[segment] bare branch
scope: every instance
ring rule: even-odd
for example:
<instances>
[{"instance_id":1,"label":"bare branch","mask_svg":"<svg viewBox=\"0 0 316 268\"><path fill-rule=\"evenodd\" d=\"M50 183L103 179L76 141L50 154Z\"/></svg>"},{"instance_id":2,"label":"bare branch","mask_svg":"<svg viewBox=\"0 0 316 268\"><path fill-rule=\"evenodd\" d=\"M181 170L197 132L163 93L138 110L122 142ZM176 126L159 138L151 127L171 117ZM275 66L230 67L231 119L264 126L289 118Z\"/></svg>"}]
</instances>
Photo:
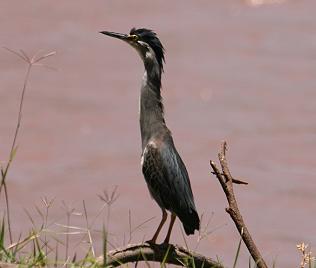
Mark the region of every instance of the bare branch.
<instances>
[{"instance_id":1,"label":"bare branch","mask_svg":"<svg viewBox=\"0 0 316 268\"><path fill-rule=\"evenodd\" d=\"M17 264L13 264L2 262L0 262L0 267L3 268L16 268L19 266Z\"/></svg>"},{"instance_id":2,"label":"bare branch","mask_svg":"<svg viewBox=\"0 0 316 268\"><path fill-rule=\"evenodd\" d=\"M234 194L233 187L234 180L229 170L228 165L226 158L227 144L225 140L222 144L221 150L218 155L222 171L222 173L213 161L209 162L214 172L222 187L227 199L229 206L226 211L230 216L234 222L239 232L251 255L255 261L258 268L268 268L265 262L255 244L244 222L239 210L236 199Z\"/></svg>"},{"instance_id":3,"label":"bare branch","mask_svg":"<svg viewBox=\"0 0 316 268\"><path fill-rule=\"evenodd\" d=\"M153 244L140 244L128 245L126 248L118 249L108 252L107 257L107 266L113 267L117 267L126 263L145 261L163 262L165 259L165 263L172 264L179 266L193 267L216 268L224 268L224 266L218 262L206 257L196 253L189 251L185 248L169 244L163 244L159 245ZM103 262L103 257L99 257L98 261L101 265ZM166 253L168 255L166 258Z\"/></svg>"}]
</instances>

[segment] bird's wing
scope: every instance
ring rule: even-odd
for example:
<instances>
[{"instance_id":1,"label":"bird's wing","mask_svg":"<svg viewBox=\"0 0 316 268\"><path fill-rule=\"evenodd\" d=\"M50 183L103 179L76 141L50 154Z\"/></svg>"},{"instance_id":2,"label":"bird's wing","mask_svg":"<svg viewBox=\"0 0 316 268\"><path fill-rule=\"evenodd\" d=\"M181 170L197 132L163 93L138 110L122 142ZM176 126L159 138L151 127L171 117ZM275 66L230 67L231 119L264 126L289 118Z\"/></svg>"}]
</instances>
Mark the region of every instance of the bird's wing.
<instances>
[{"instance_id":1,"label":"bird's wing","mask_svg":"<svg viewBox=\"0 0 316 268\"><path fill-rule=\"evenodd\" d=\"M188 174L184 164L172 143L170 144L150 142L145 148L142 158L142 170L152 196L157 201L159 205L176 213L177 214L184 211L190 212L195 209L194 201Z\"/></svg>"}]
</instances>

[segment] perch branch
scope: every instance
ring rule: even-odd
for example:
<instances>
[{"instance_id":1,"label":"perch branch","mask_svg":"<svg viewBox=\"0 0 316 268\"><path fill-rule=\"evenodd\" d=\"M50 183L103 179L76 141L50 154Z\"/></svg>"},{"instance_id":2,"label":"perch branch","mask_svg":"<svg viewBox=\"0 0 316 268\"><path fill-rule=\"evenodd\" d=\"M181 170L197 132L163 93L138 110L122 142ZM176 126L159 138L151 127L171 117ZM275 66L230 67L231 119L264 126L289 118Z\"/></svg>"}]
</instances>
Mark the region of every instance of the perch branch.
<instances>
[{"instance_id":1,"label":"perch branch","mask_svg":"<svg viewBox=\"0 0 316 268\"><path fill-rule=\"evenodd\" d=\"M162 244L160 245L144 243L145 244L139 244L129 245L125 248L113 250L107 253L107 261L106 265L112 267L116 267L127 263L143 261L166 262L164 263L173 264L179 266L195 267L214 268L225 268L220 263L213 260L202 255L189 251L185 248L169 244L168 245ZM99 257L98 261L101 263L103 262L103 258Z\"/></svg>"},{"instance_id":2,"label":"perch branch","mask_svg":"<svg viewBox=\"0 0 316 268\"><path fill-rule=\"evenodd\" d=\"M265 262L255 244L245 224L238 208L237 201L236 201L233 189L233 184L234 180L229 170L228 165L226 158L227 144L225 140L222 145L220 153L218 155L222 171L222 173L213 161L210 162L210 164L225 193L229 206L226 211L230 216L234 222L238 230L252 257L256 263L258 268L268 268Z\"/></svg>"},{"instance_id":3,"label":"perch branch","mask_svg":"<svg viewBox=\"0 0 316 268\"><path fill-rule=\"evenodd\" d=\"M13 264L2 262L0 262L0 268L17 268L20 267L16 264Z\"/></svg>"}]
</instances>

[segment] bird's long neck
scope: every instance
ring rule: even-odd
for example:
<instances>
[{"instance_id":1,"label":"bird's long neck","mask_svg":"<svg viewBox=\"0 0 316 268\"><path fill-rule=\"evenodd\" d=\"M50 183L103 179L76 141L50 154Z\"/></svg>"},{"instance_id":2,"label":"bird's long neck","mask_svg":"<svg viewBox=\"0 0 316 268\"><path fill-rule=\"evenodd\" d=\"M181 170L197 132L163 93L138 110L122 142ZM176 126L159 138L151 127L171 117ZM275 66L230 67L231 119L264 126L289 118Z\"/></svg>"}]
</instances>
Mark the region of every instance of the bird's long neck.
<instances>
[{"instance_id":1,"label":"bird's long neck","mask_svg":"<svg viewBox=\"0 0 316 268\"><path fill-rule=\"evenodd\" d=\"M157 61L152 54L148 53L144 59L145 71L143 78L141 90L140 103L140 124L142 143L142 147L143 149L151 138L157 133L161 130L166 129L163 111L163 105L161 95L161 69Z\"/></svg>"}]
</instances>

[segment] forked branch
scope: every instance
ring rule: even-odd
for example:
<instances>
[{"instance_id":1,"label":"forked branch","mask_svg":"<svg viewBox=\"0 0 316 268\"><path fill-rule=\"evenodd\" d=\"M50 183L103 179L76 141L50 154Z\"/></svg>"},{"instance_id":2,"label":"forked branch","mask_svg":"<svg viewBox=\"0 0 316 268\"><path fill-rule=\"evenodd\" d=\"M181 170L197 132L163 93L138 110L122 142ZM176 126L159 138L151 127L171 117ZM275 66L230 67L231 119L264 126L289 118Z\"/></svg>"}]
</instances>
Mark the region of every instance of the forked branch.
<instances>
[{"instance_id":1,"label":"forked branch","mask_svg":"<svg viewBox=\"0 0 316 268\"><path fill-rule=\"evenodd\" d=\"M225 140L222 145L220 153L218 155L222 171L222 173L213 161L209 162L214 172L222 187L227 199L229 207L225 210L230 216L234 222L241 236L256 264L258 268L268 268L265 262L255 244L246 226L238 208L237 202L235 198L233 187L233 183L236 183L231 174L229 170L228 165L226 158L227 144ZM247 184L246 182L242 184Z\"/></svg>"}]
</instances>

